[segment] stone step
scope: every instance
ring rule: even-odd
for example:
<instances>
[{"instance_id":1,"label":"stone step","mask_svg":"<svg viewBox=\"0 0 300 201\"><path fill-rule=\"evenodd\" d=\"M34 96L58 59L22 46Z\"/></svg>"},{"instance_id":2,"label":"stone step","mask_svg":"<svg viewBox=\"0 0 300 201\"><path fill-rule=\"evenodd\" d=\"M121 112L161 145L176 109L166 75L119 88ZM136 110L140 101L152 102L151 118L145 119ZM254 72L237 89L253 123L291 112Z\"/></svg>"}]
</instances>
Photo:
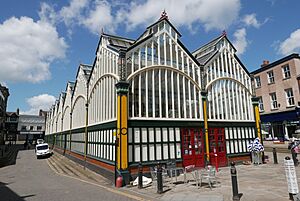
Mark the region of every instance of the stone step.
<instances>
[{"instance_id":1,"label":"stone step","mask_svg":"<svg viewBox=\"0 0 300 201\"><path fill-rule=\"evenodd\" d=\"M58 171L58 173L69 175L68 171L62 166L60 160L53 155L52 156L51 158L50 156L49 162L51 162L53 167L54 165L55 167Z\"/></svg>"},{"instance_id":2,"label":"stone step","mask_svg":"<svg viewBox=\"0 0 300 201\"><path fill-rule=\"evenodd\" d=\"M63 156L59 154L55 154L55 157L53 157L53 160L57 161L55 162L60 164L58 165L65 170L64 171L67 175L74 176L75 176L82 179L87 180L91 180L95 182L97 182L97 180L96 180L89 175L88 172L83 170L83 166L82 168L75 164L72 164L68 159Z\"/></svg>"}]
</instances>

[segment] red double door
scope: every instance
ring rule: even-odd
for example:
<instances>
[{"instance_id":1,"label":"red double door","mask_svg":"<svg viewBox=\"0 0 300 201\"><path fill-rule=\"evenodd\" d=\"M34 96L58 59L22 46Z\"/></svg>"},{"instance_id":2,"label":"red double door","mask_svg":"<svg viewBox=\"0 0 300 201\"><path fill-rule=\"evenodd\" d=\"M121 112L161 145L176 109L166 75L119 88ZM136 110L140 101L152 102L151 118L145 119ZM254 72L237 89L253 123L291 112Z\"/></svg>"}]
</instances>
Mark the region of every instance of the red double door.
<instances>
[{"instance_id":1,"label":"red double door","mask_svg":"<svg viewBox=\"0 0 300 201\"><path fill-rule=\"evenodd\" d=\"M205 165L204 157L205 153L205 148L204 137L202 129L196 128L182 128L181 131L182 142L182 146L183 166L194 165L197 167L204 167ZM226 154L225 145L224 128L209 128L209 140L210 160L210 164L215 165L217 161L218 166L226 166Z\"/></svg>"}]
</instances>

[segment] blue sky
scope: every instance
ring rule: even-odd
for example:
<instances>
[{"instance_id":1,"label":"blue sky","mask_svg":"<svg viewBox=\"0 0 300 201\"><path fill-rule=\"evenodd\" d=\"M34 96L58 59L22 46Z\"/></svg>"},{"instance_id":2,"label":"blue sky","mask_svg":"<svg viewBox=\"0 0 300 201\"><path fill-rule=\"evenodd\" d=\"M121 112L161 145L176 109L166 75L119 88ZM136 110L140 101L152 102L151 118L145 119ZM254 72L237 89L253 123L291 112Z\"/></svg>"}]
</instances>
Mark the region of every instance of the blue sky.
<instances>
[{"instance_id":1,"label":"blue sky","mask_svg":"<svg viewBox=\"0 0 300 201\"><path fill-rule=\"evenodd\" d=\"M39 109L48 109L61 92L64 91L68 80L74 81L79 63L92 64L94 60L96 48L101 30L108 33L135 39L144 31L147 26L159 19L161 13L165 8L170 20L182 35L181 40L190 51L194 50L218 36L225 30L228 37L237 48L239 57L250 72L260 67L262 60L274 61L294 52L300 52L300 26L299 22L300 16L300 0L184 0L146 0L126 1L78 0L44 1L28 0L24 1L16 0L1 0L0 5L0 82L8 87L10 91L9 101L7 111L16 111L17 107L24 113L36 114Z\"/></svg>"}]
</instances>

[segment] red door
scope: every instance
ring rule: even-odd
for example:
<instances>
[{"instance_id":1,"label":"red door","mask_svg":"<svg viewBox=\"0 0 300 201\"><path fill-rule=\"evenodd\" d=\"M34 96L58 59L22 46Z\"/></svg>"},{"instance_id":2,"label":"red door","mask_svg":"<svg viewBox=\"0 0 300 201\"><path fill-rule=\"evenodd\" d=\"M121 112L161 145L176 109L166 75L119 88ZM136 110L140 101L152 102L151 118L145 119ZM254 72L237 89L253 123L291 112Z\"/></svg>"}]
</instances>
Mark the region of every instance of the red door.
<instances>
[{"instance_id":1,"label":"red door","mask_svg":"<svg viewBox=\"0 0 300 201\"><path fill-rule=\"evenodd\" d=\"M224 128L209 128L209 142L210 158L210 162L212 165L216 165L216 161L217 159L218 166L226 166L227 164L226 154L225 143L225 137Z\"/></svg>"},{"instance_id":2,"label":"red door","mask_svg":"<svg viewBox=\"0 0 300 201\"><path fill-rule=\"evenodd\" d=\"M204 167L204 149L205 151L203 135L201 130L200 129L190 128L183 128L185 129L181 129L182 142L182 146L183 166L185 167L189 165L194 165L198 167Z\"/></svg>"}]
</instances>

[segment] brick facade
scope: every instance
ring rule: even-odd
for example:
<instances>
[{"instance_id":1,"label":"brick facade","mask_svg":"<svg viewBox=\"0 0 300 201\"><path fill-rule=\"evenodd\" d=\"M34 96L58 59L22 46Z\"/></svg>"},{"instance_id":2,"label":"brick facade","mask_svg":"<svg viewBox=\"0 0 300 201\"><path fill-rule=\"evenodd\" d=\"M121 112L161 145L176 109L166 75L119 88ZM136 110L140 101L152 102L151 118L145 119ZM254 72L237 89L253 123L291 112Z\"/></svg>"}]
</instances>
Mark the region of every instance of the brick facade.
<instances>
[{"instance_id":1,"label":"brick facade","mask_svg":"<svg viewBox=\"0 0 300 201\"><path fill-rule=\"evenodd\" d=\"M267 123L263 121L264 116L268 116L275 115L279 113L294 112L297 106L300 106L300 92L299 88L300 84L299 80L300 70L300 59L299 54L292 54L272 63L264 62L261 68L253 72L252 73L254 78L253 80L255 88L256 96L262 99L263 104L263 108L260 108L260 112L262 117L262 123ZM289 104L287 96L287 89L291 89L293 93L293 104ZM272 108L272 103L270 94L276 93L277 107ZM269 83L268 73L272 71L274 78L274 83ZM288 66L290 77L285 77L283 67ZM261 77L260 78L261 87L257 86L257 77ZM281 119L281 123L288 124L288 119ZM278 132L284 132L287 136L287 128L283 128L283 131ZM277 124L279 121L277 118ZM291 136L291 133L288 134Z\"/></svg>"}]
</instances>

